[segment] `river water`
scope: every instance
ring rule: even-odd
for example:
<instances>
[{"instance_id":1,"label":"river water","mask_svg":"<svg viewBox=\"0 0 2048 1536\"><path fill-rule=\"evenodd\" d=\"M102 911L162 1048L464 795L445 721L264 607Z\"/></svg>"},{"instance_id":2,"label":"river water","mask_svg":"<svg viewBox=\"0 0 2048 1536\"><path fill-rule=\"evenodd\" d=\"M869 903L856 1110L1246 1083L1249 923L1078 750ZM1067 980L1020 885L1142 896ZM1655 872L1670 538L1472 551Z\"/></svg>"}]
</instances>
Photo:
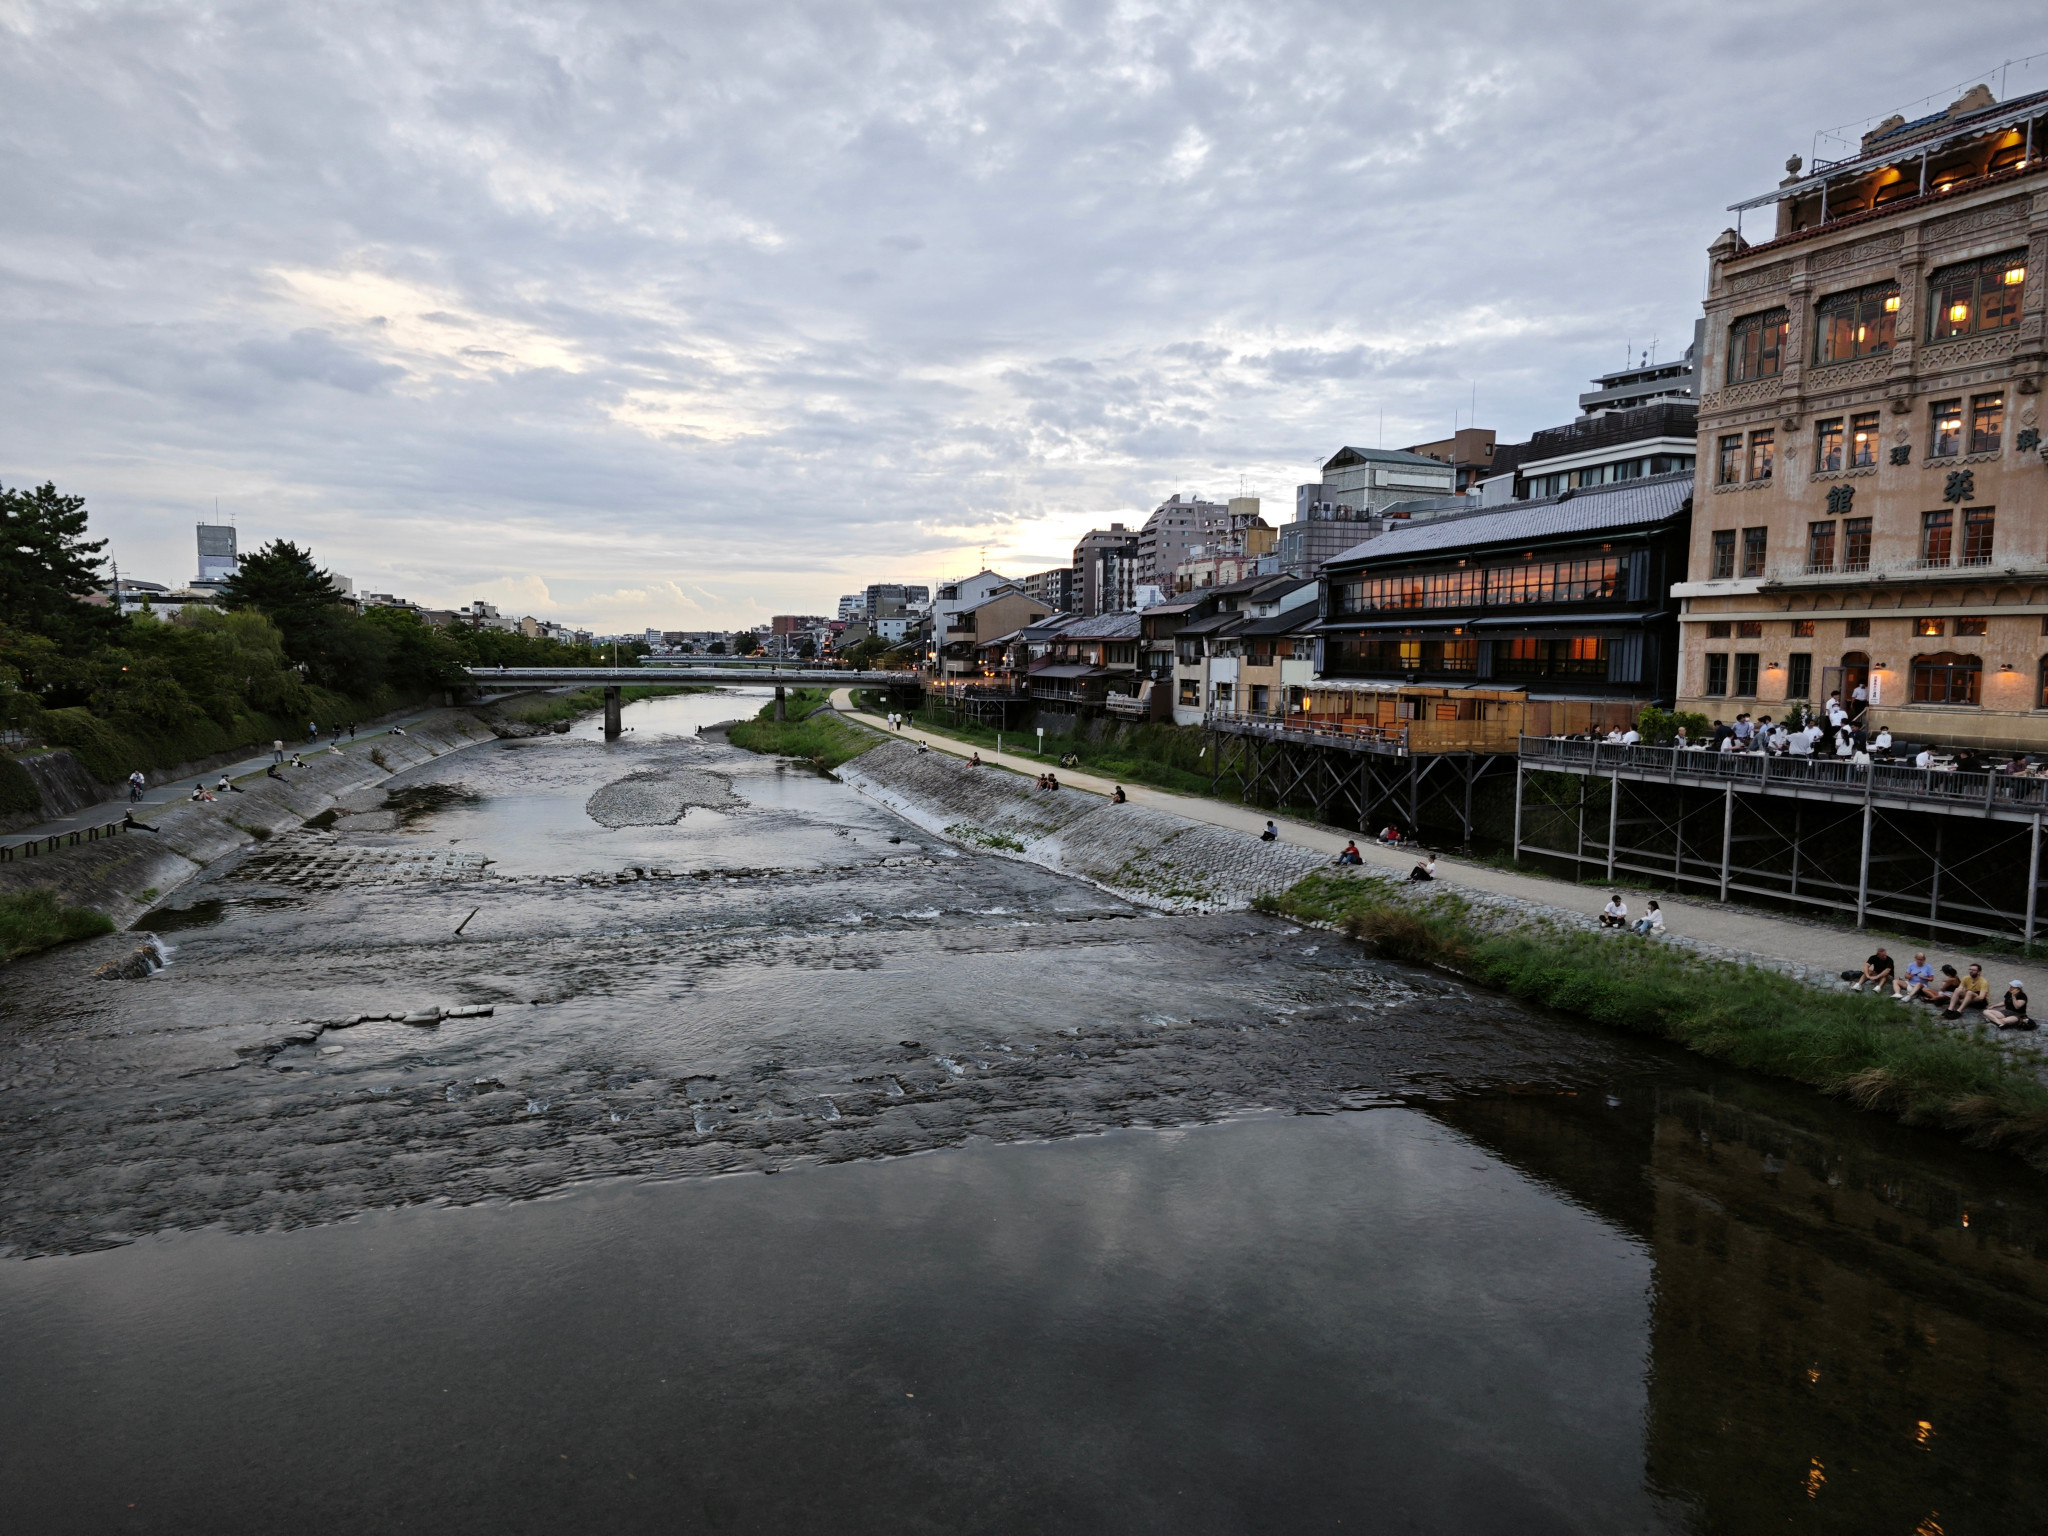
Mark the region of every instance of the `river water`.
<instances>
[{"instance_id":1,"label":"river water","mask_svg":"<svg viewBox=\"0 0 2048 1536\"><path fill-rule=\"evenodd\" d=\"M719 694L632 705L619 743L578 732L457 752L185 889L158 924L172 963L148 982L87 981L78 951L11 967L0 1029L0 1527L25 1531L678 1529L716 1531L2005 1532L2040 1529L2048 1461L2048 1200L2030 1171L1660 1047L1534 1012L1259 915L1162 919L1037 868L941 845L832 781L695 734L756 704Z\"/></svg>"}]
</instances>

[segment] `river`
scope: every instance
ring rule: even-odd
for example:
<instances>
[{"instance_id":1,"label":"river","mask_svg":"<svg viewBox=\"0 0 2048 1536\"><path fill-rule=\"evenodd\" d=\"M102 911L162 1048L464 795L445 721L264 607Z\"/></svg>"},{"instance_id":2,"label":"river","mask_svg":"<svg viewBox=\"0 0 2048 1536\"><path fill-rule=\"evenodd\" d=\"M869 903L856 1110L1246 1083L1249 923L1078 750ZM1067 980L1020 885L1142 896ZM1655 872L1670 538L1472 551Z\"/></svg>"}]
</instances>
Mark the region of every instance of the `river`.
<instances>
[{"instance_id":1,"label":"river","mask_svg":"<svg viewBox=\"0 0 2048 1536\"><path fill-rule=\"evenodd\" d=\"M2007 1532L2037 1528L2048 1467L2048 1200L2027 1169L1642 1040L1545 1015L1256 914L1163 918L1037 868L941 844L829 779L696 734L757 704L725 693L631 705L621 741L576 732L457 751L181 890L157 922L171 964L146 982L95 981L65 952L10 967L0 1029L0 1522L17 1531L677 1529L751 1531Z\"/></svg>"}]
</instances>

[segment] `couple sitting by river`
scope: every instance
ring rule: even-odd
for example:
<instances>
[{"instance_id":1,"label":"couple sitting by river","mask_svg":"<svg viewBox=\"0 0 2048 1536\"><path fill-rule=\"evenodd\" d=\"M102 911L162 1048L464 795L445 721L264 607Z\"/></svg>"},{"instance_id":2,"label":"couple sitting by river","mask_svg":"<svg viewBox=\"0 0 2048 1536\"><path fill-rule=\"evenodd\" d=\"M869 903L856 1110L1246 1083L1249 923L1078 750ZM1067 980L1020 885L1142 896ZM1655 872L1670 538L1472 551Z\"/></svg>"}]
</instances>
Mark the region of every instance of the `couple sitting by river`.
<instances>
[{"instance_id":1,"label":"couple sitting by river","mask_svg":"<svg viewBox=\"0 0 2048 1536\"><path fill-rule=\"evenodd\" d=\"M1916 952L1901 976L1883 944L1866 959L1862 972L1843 972L1850 991L1862 991L1867 984L1875 994L1889 988L1896 1002L1926 1001L1935 1004L1945 1019L1960 1021L1968 1010L1983 1010L1986 1021L2002 1028L2030 1030L2037 1027L2029 1016L2027 995L2020 979L2012 979L1998 1006L1991 1005L1989 984L1980 963L1969 963L1966 975L1959 976L1955 966L1944 963L1937 973L1924 952Z\"/></svg>"}]
</instances>

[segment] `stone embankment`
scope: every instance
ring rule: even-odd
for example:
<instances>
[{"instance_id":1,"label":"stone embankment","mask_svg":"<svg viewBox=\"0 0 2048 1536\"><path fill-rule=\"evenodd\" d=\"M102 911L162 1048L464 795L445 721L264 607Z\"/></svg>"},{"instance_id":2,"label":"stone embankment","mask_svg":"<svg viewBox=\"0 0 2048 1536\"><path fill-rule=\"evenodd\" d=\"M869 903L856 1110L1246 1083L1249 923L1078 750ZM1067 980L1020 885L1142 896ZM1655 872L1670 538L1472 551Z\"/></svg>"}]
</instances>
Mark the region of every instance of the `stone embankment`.
<instances>
[{"instance_id":1,"label":"stone embankment","mask_svg":"<svg viewBox=\"0 0 2048 1536\"><path fill-rule=\"evenodd\" d=\"M838 777L931 834L1082 879L1135 903L1163 911L1193 913L1243 909L1259 894L1281 892L1313 871L1330 867L1329 855L1136 804L1118 805L1079 790L1043 791L1016 774L891 740L839 768Z\"/></svg>"},{"instance_id":2,"label":"stone embankment","mask_svg":"<svg viewBox=\"0 0 2048 1536\"><path fill-rule=\"evenodd\" d=\"M257 776L212 802L180 802L168 807L149 807L144 818L156 831L134 832L0 865L0 894L45 889L65 905L93 907L124 928L136 922L159 900L213 862L333 808L342 797L382 783L392 775L456 749L493 738L492 729L467 711L452 710L430 715L405 731L339 752L319 750L299 769L285 768L283 781Z\"/></svg>"}]
</instances>

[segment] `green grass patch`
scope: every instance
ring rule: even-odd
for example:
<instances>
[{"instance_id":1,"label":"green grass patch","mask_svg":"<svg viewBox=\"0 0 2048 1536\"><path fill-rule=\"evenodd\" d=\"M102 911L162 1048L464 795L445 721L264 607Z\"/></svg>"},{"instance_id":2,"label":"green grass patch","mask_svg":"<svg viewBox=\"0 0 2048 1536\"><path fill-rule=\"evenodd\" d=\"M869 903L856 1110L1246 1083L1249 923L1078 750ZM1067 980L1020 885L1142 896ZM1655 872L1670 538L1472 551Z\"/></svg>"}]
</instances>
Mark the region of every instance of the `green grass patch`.
<instances>
[{"instance_id":1,"label":"green grass patch","mask_svg":"<svg viewBox=\"0 0 2048 1536\"><path fill-rule=\"evenodd\" d=\"M968 842L989 848L1022 853L1026 846L1020 841L1003 833L995 832L965 823L958 823L946 828L947 835L958 841Z\"/></svg>"},{"instance_id":2,"label":"green grass patch","mask_svg":"<svg viewBox=\"0 0 2048 1536\"><path fill-rule=\"evenodd\" d=\"M1211 786L1197 733L1166 725L1145 725L1127 733L1123 739L1095 744L1079 736L1046 736L1046 751L1039 759L1056 771L1061 757L1072 754L1086 772L1121 782L1140 783L1190 795L1211 796ZM998 732L978 726L953 724L920 710L907 718L916 728L991 751L997 747ZM1030 730L1007 730L1001 733L1001 750L1034 757L1038 738Z\"/></svg>"},{"instance_id":3,"label":"green grass patch","mask_svg":"<svg viewBox=\"0 0 2048 1536\"><path fill-rule=\"evenodd\" d=\"M0 964L59 944L113 932L115 924L103 914L85 907L62 907L48 891L31 891L0 896Z\"/></svg>"},{"instance_id":4,"label":"green grass patch","mask_svg":"<svg viewBox=\"0 0 2048 1536\"><path fill-rule=\"evenodd\" d=\"M821 770L831 770L878 745L880 738L873 732L829 712L807 719L802 718L829 697L819 688L791 688L785 698L786 721L775 722L773 701L763 706L754 720L739 722L727 728L727 737L733 744L758 753L805 759Z\"/></svg>"},{"instance_id":5,"label":"green grass patch","mask_svg":"<svg viewBox=\"0 0 2048 1536\"><path fill-rule=\"evenodd\" d=\"M604 702L604 687L598 686L578 690L565 694L553 694L514 701L495 710L505 719L533 725L551 724L580 717L602 709ZM632 685L621 688L622 705L660 696L710 692L710 685L647 686Z\"/></svg>"},{"instance_id":6,"label":"green grass patch","mask_svg":"<svg viewBox=\"0 0 2048 1536\"><path fill-rule=\"evenodd\" d=\"M1820 990L1774 972L1704 957L1663 942L1537 922L1503 932L1474 921L1467 903L1448 892L1416 897L1380 881L1317 873L1279 897L1259 900L1261 911L1330 923L1394 960L1443 967L1496 990L1607 1025L1655 1034L1732 1065L1797 1081L1913 1124L1936 1126L1960 1134L1973 1145L2014 1150L2038 1167L2048 1168L2048 1087L2039 1078L2039 1053L2015 1059L1993 1041L1881 998Z\"/></svg>"}]
</instances>

